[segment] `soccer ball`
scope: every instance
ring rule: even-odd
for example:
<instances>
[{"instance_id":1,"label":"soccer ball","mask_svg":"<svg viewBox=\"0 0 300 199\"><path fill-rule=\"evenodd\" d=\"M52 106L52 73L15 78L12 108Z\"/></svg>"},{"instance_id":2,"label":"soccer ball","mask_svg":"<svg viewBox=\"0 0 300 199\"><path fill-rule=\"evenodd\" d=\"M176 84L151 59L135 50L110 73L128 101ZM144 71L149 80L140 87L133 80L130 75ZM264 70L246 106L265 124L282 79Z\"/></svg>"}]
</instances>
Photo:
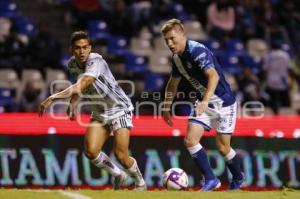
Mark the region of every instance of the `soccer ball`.
<instances>
[{"instance_id":1,"label":"soccer ball","mask_svg":"<svg viewBox=\"0 0 300 199\"><path fill-rule=\"evenodd\" d=\"M187 188L188 186L188 177L184 170L183 170L179 168L171 168L164 173L163 180L163 186L168 190L182 190Z\"/></svg>"}]
</instances>

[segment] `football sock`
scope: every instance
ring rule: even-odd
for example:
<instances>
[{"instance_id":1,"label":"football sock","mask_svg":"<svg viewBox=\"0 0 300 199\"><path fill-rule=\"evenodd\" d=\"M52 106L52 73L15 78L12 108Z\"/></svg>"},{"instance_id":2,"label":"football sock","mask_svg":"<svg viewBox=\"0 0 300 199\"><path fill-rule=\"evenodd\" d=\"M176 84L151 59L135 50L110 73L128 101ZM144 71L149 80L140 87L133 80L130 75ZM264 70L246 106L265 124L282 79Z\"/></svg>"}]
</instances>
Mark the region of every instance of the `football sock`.
<instances>
[{"instance_id":1,"label":"football sock","mask_svg":"<svg viewBox=\"0 0 300 199\"><path fill-rule=\"evenodd\" d=\"M192 147L189 147L187 148L190 153L192 157L192 158L204 176L205 180L205 181L214 179L216 178L214 174L210 165L209 160L207 154L205 150L201 145L199 142L198 144Z\"/></svg>"},{"instance_id":2,"label":"football sock","mask_svg":"<svg viewBox=\"0 0 300 199\"><path fill-rule=\"evenodd\" d=\"M224 157L227 166L230 171L231 172L234 179L242 179L243 177L242 171L239 165L238 159L236 155L236 152L231 148L230 152Z\"/></svg>"},{"instance_id":3,"label":"football sock","mask_svg":"<svg viewBox=\"0 0 300 199\"><path fill-rule=\"evenodd\" d=\"M109 172L112 176L117 176L121 174L121 172L120 170L105 153L101 151L97 157L96 159L91 160L92 163L99 168L102 168Z\"/></svg>"},{"instance_id":4,"label":"football sock","mask_svg":"<svg viewBox=\"0 0 300 199\"><path fill-rule=\"evenodd\" d=\"M145 182L141 173L138 167L136 160L134 158L130 157L132 159L133 159L134 162L132 166L128 169L126 171L135 181L136 186L142 186L146 183Z\"/></svg>"}]
</instances>

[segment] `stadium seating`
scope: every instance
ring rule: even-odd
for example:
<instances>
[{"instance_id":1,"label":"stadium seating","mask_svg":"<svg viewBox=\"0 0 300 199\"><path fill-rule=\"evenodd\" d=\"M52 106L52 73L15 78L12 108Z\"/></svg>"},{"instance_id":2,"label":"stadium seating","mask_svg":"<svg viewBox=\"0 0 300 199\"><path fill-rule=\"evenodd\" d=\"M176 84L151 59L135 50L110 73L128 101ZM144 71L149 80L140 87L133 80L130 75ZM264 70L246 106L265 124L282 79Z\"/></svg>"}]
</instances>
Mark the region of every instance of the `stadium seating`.
<instances>
[{"instance_id":1,"label":"stadium seating","mask_svg":"<svg viewBox=\"0 0 300 199\"><path fill-rule=\"evenodd\" d=\"M0 41L4 41L5 38L10 34L10 30L12 26L12 24L10 20L8 18L4 17L0 17Z\"/></svg>"},{"instance_id":2,"label":"stadium seating","mask_svg":"<svg viewBox=\"0 0 300 199\"><path fill-rule=\"evenodd\" d=\"M263 58L268 51L268 43L273 37L273 33L269 27L262 27L261 32L257 31L257 22L252 20L257 13L246 12L247 16L242 16L243 19L236 21L237 32L233 34L227 35L222 38L210 38L208 33L205 29L207 23L199 17L198 13L191 14L192 9L187 12L188 5L193 7L194 3L175 1L166 1L164 10L160 10L151 17L152 22L143 26L137 34L125 35L113 35L110 31L109 16L110 12L105 12L92 16L87 16L87 24L83 24L86 28L93 41L93 51L101 54L108 63L110 68L116 79L132 79L132 81L139 85L139 91L144 90L153 92L161 89L161 81L171 72L170 51L167 47L164 39L160 33L160 29L163 23L168 19L173 18L177 18L183 21L188 39L196 40L201 42L213 51L225 72L229 82L234 90L238 90L236 79L241 73L244 67L250 67L254 74L260 77L262 70L262 64ZM78 29L72 19L68 22L63 20L59 21L53 20L52 16L59 16L72 17L72 10L68 10L71 6L71 0L56 0L40 1L33 7L25 5L25 1L9 0L0 0L0 42L4 41L9 36L12 26L17 34L12 39L16 38L27 46L37 31L35 25L37 22L45 20L50 17L52 20L48 21L50 30L53 35L61 39L64 44L68 43L68 38L73 30ZM42 90L51 82L58 79L74 81L73 77L68 77L66 64L70 56L65 48L62 54L61 64L62 68L58 70L47 68L43 77L40 71L24 69L31 66L27 62L28 56L24 55L24 68L17 66L10 66L16 69L18 73L11 69L0 69L0 87L16 90L15 98L20 99L23 87L27 81L34 81L34 85ZM297 43L292 43L287 34L289 30L287 25L279 24L279 36L281 40L281 48L294 59ZM44 9L50 4L54 9L45 16ZM235 7L237 16L245 10L237 10L243 7L242 4ZM131 9L132 2L126 2L126 6ZM249 25L254 32L248 35ZM299 90L290 92L295 92L292 96L298 96ZM242 26L246 24L248 30L241 30L246 26ZM298 97L293 97L294 101L300 104L296 99ZM58 27L67 27L63 31ZM295 111L300 109L292 105ZM280 112L292 112L287 109ZM4 63L0 67L1 68L7 67ZM37 12L31 15L32 10ZM242 20L245 24L239 24ZM105 11L106 7L100 8ZM39 18L39 14L44 17ZM58 66L48 66L54 68ZM129 23L133 22L129 19Z\"/></svg>"},{"instance_id":3,"label":"stadium seating","mask_svg":"<svg viewBox=\"0 0 300 199\"><path fill-rule=\"evenodd\" d=\"M31 69L24 69L22 72L21 77L21 81L22 85L19 89L18 92L18 96L20 96L23 89L27 82L31 81L33 83L33 87L37 89L43 90L46 89L46 84L44 80L43 79L41 72L39 70Z\"/></svg>"},{"instance_id":4,"label":"stadium seating","mask_svg":"<svg viewBox=\"0 0 300 199\"><path fill-rule=\"evenodd\" d=\"M125 68L126 66L126 72L131 73L145 73L147 71L148 67L147 63L146 58L142 56L135 55L132 53L130 53L126 55Z\"/></svg>"},{"instance_id":5,"label":"stadium seating","mask_svg":"<svg viewBox=\"0 0 300 199\"><path fill-rule=\"evenodd\" d=\"M281 49L288 53L291 57L292 57L292 56L294 52L292 51L294 51L292 47L289 43L285 42L282 42L281 45Z\"/></svg>"},{"instance_id":6,"label":"stadium seating","mask_svg":"<svg viewBox=\"0 0 300 199\"><path fill-rule=\"evenodd\" d=\"M228 51L239 55L243 55L245 52L244 46L243 42L238 39L230 39L226 41L224 45L226 51Z\"/></svg>"},{"instance_id":7,"label":"stadium seating","mask_svg":"<svg viewBox=\"0 0 300 199\"><path fill-rule=\"evenodd\" d=\"M46 82L49 83L55 80L66 80L67 78L65 72L61 70L55 69L47 69L46 72Z\"/></svg>"},{"instance_id":8,"label":"stadium seating","mask_svg":"<svg viewBox=\"0 0 300 199\"><path fill-rule=\"evenodd\" d=\"M108 53L113 54L111 55L125 56L127 55L129 51L128 46L127 39L123 36L121 36L111 35L108 40Z\"/></svg>"},{"instance_id":9,"label":"stadium seating","mask_svg":"<svg viewBox=\"0 0 300 199\"><path fill-rule=\"evenodd\" d=\"M20 85L20 81L19 80L16 72L12 69L0 69L0 87L5 88L17 90L17 89Z\"/></svg>"},{"instance_id":10,"label":"stadium seating","mask_svg":"<svg viewBox=\"0 0 300 199\"><path fill-rule=\"evenodd\" d=\"M12 112L16 110L14 95L15 95L14 90L8 88L4 88L0 87L0 113L5 112Z\"/></svg>"},{"instance_id":11,"label":"stadium seating","mask_svg":"<svg viewBox=\"0 0 300 199\"><path fill-rule=\"evenodd\" d=\"M225 52L227 53L223 53L221 57L220 55L220 60L222 67L224 71L233 74L240 74L242 71L242 67L240 63L240 58L239 54L234 53L230 52Z\"/></svg>"},{"instance_id":12,"label":"stadium seating","mask_svg":"<svg viewBox=\"0 0 300 199\"><path fill-rule=\"evenodd\" d=\"M12 0L1 0L0 3L0 16L7 17L11 18L16 17L20 15L19 11L18 11L16 3Z\"/></svg>"},{"instance_id":13,"label":"stadium seating","mask_svg":"<svg viewBox=\"0 0 300 199\"><path fill-rule=\"evenodd\" d=\"M162 90L165 83L165 76L161 74L155 73L148 73L145 78L145 89L150 92L162 91L160 90Z\"/></svg>"},{"instance_id":14,"label":"stadium seating","mask_svg":"<svg viewBox=\"0 0 300 199\"><path fill-rule=\"evenodd\" d=\"M135 54L142 56L149 56L153 51L151 45L151 43L149 39L145 39L141 37L137 37L139 38L132 38L130 42L130 51L134 53Z\"/></svg>"},{"instance_id":15,"label":"stadium seating","mask_svg":"<svg viewBox=\"0 0 300 199\"><path fill-rule=\"evenodd\" d=\"M18 33L23 34L29 36L33 36L36 32L35 26L31 20L23 16L20 16L15 18L15 23L16 29Z\"/></svg>"},{"instance_id":16,"label":"stadium seating","mask_svg":"<svg viewBox=\"0 0 300 199\"><path fill-rule=\"evenodd\" d=\"M188 38L193 40L200 41L205 40L207 37L207 35L204 30L200 22L196 20L187 20L189 21L185 21L184 24L186 32Z\"/></svg>"},{"instance_id":17,"label":"stadium seating","mask_svg":"<svg viewBox=\"0 0 300 199\"><path fill-rule=\"evenodd\" d=\"M246 54L243 55L241 59L242 63L245 67L250 67L253 73L256 74L260 73L262 69L262 60L257 57L252 56L246 53Z\"/></svg>"},{"instance_id":18,"label":"stadium seating","mask_svg":"<svg viewBox=\"0 0 300 199\"><path fill-rule=\"evenodd\" d=\"M107 41L109 39L110 35L106 22L105 22L101 20L92 20L88 22L88 32L92 39L96 40Z\"/></svg>"},{"instance_id":19,"label":"stadium seating","mask_svg":"<svg viewBox=\"0 0 300 199\"><path fill-rule=\"evenodd\" d=\"M266 42L264 40L260 39L249 39L246 45L247 47L247 51L251 56L260 58L261 59L267 54L268 50L268 46Z\"/></svg>"},{"instance_id":20,"label":"stadium seating","mask_svg":"<svg viewBox=\"0 0 300 199\"><path fill-rule=\"evenodd\" d=\"M222 47L220 42L212 38L209 38L203 41L201 42L216 55L222 54L223 52Z\"/></svg>"},{"instance_id":21,"label":"stadium seating","mask_svg":"<svg viewBox=\"0 0 300 199\"><path fill-rule=\"evenodd\" d=\"M163 37L161 35L160 37L156 37L154 40L155 53L162 55L167 56L171 55L171 53L167 46Z\"/></svg>"},{"instance_id":22,"label":"stadium seating","mask_svg":"<svg viewBox=\"0 0 300 199\"><path fill-rule=\"evenodd\" d=\"M158 52L153 52L149 58L149 69L151 72L158 73L167 74L171 72L171 66L169 60L169 58L167 56L163 55Z\"/></svg>"},{"instance_id":23,"label":"stadium seating","mask_svg":"<svg viewBox=\"0 0 300 199\"><path fill-rule=\"evenodd\" d=\"M296 115L297 113L297 112L294 108L288 107L283 107L279 109L279 115Z\"/></svg>"}]
</instances>

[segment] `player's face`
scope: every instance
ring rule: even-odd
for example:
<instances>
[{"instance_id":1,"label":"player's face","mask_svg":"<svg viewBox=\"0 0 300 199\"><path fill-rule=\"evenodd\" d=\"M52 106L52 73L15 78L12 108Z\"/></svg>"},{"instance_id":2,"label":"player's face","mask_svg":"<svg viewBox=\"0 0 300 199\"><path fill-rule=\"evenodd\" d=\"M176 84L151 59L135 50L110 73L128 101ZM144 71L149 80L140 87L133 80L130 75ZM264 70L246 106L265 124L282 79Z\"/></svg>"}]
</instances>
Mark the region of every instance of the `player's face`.
<instances>
[{"instance_id":1,"label":"player's face","mask_svg":"<svg viewBox=\"0 0 300 199\"><path fill-rule=\"evenodd\" d=\"M186 38L184 32L181 31L175 28L172 29L164 34L164 38L166 43L168 47L172 52L172 53L177 54L181 54L184 52L186 43Z\"/></svg>"},{"instance_id":2,"label":"player's face","mask_svg":"<svg viewBox=\"0 0 300 199\"><path fill-rule=\"evenodd\" d=\"M86 63L86 62L91 51L91 46L88 40L86 39L81 39L76 41L75 41L72 46L72 52L75 57L75 59L81 63Z\"/></svg>"}]
</instances>

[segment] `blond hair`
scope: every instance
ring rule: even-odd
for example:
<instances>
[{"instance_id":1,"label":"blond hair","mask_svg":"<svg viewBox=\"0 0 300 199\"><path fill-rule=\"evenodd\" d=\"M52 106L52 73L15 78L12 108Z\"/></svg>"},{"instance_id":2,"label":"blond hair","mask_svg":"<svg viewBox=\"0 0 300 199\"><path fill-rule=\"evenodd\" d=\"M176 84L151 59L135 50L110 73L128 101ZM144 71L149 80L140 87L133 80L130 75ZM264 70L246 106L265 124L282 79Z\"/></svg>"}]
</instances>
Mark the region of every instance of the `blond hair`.
<instances>
[{"instance_id":1,"label":"blond hair","mask_svg":"<svg viewBox=\"0 0 300 199\"><path fill-rule=\"evenodd\" d=\"M184 32L184 26L182 22L180 20L176 19L171 19L167 21L163 24L163 25L161 29L161 31L164 35L165 34L169 31L176 27L178 27L180 31Z\"/></svg>"}]
</instances>

